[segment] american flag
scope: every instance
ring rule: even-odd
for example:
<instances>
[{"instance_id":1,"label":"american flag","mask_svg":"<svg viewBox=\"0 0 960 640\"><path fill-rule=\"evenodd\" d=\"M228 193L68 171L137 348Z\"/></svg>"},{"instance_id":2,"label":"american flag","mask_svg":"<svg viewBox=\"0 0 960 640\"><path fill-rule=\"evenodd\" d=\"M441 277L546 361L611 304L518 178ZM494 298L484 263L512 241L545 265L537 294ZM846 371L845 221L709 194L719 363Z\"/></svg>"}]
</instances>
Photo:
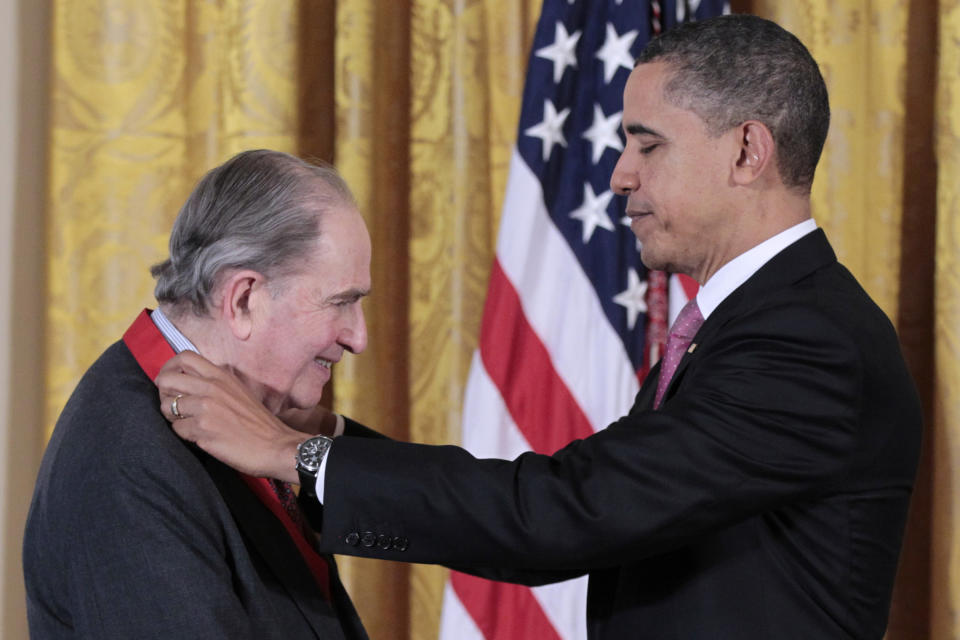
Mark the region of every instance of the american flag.
<instances>
[{"instance_id":1,"label":"american flag","mask_svg":"<svg viewBox=\"0 0 960 640\"><path fill-rule=\"evenodd\" d=\"M651 36L677 23L729 11L722 0L654 2L647 0L544 0L529 63L517 141L513 154L495 260L492 267L478 350L474 354L463 409L463 445L478 457L513 458L528 450L551 454L575 438L585 438L627 412L644 376L659 356L669 320L695 291L695 283L647 271L640 261L637 242L624 218L624 199L610 192L609 180L624 143L621 132L622 92L634 60ZM586 579L533 588L491 582L452 571L445 595L440 637L445 640L585 639Z\"/></svg>"}]
</instances>

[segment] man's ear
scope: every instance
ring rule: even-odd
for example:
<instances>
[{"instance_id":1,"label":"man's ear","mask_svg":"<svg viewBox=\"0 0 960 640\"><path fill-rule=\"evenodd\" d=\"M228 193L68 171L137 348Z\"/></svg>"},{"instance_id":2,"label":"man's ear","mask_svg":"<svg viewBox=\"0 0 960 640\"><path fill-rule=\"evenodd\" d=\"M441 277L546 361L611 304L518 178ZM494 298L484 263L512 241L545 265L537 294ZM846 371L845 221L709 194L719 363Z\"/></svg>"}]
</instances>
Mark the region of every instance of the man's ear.
<instances>
[{"instance_id":1,"label":"man's ear","mask_svg":"<svg viewBox=\"0 0 960 640\"><path fill-rule=\"evenodd\" d=\"M266 288L266 279L264 275L256 271L250 270L238 270L227 273L220 284L221 306L221 315L227 322L234 336L239 340L247 340L254 329L254 314L260 311L264 302L263 298L270 295Z\"/></svg>"},{"instance_id":2,"label":"man's ear","mask_svg":"<svg viewBox=\"0 0 960 640\"><path fill-rule=\"evenodd\" d=\"M750 120L741 124L736 128L739 144L739 154L732 168L732 178L734 183L740 185L748 185L757 180L769 167L774 169L775 161L775 144L770 130L763 124L758 121Z\"/></svg>"}]
</instances>

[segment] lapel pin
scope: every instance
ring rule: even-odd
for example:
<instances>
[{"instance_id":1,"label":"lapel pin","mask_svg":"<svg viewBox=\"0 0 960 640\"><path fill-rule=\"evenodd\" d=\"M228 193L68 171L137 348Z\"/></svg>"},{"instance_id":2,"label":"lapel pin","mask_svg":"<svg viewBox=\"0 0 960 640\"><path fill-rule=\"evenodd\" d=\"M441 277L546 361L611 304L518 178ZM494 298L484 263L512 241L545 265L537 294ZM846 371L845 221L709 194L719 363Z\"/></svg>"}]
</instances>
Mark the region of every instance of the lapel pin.
<instances>
[{"instance_id":1,"label":"lapel pin","mask_svg":"<svg viewBox=\"0 0 960 640\"><path fill-rule=\"evenodd\" d=\"M692 343L688 349L687 352L688 354L692 354L698 346L697 343Z\"/></svg>"}]
</instances>

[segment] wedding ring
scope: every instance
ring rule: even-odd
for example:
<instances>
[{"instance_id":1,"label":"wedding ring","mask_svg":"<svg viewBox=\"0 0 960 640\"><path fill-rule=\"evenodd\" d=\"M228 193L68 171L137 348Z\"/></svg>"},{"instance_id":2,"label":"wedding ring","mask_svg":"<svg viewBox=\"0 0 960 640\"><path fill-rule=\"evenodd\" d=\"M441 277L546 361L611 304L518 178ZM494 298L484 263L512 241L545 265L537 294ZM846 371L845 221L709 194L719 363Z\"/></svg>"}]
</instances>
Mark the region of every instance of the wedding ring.
<instances>
[{"instance_id":1,"label":"wedding ring","mask_svg":"<svg viewBox=\"0 0 960 640\"><path fill-rule=\"evenodd\" d=\"M178 419L182 419L186 417L179 412L178 402L183 396L182 394L178 394L173 400L171 404L171 413Z\"/></svg>"}]
</instances>

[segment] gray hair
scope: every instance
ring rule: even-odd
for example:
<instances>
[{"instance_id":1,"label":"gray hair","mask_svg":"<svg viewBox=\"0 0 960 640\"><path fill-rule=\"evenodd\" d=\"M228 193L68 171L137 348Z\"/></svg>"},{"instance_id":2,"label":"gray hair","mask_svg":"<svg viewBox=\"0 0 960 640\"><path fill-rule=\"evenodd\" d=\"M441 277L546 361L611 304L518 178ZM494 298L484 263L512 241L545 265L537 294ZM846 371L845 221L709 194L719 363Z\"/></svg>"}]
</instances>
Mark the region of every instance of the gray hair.
<instances>
[{"instance_id":1,"label":"gray hair","mask_svg":"<svg viewBox=\"0 0 960 640\"><path fill-rule=\"evenodd\" d=\"M668 64L672 74L665 87L665 97L670 103L694 112L704 121L711 135L717 136L748 120L757 120L770 128L777 150L777 165L783 184L809 193L829 127L830 113L826 86L816 63L804 45L794 36L771 21L748 15L728 15L683 25L666 32L651 41L637 59L637 65L661 60Z\"/></svg>"},{"instance_id":2,"label":"gray hair","mask_svg":"<svg viewBox=\"0 0 960 640\"><path fill-rule=\"evenodd\" d=\"M349 188L333 167L308 163L289 154L267 150L253 150L240 153L207 173L198 183L179 212L169 239L170 258L150 268L157 281L154 294L159 303L170 304L178 314L188 307L200 317L208 312L212 294L222 273L229 269L249 269L262 273L275 285L274 279L292 274L313 248L321 232L321 219L324 213L338 206L356 206Z\"/></svg>"}]
</instances>

